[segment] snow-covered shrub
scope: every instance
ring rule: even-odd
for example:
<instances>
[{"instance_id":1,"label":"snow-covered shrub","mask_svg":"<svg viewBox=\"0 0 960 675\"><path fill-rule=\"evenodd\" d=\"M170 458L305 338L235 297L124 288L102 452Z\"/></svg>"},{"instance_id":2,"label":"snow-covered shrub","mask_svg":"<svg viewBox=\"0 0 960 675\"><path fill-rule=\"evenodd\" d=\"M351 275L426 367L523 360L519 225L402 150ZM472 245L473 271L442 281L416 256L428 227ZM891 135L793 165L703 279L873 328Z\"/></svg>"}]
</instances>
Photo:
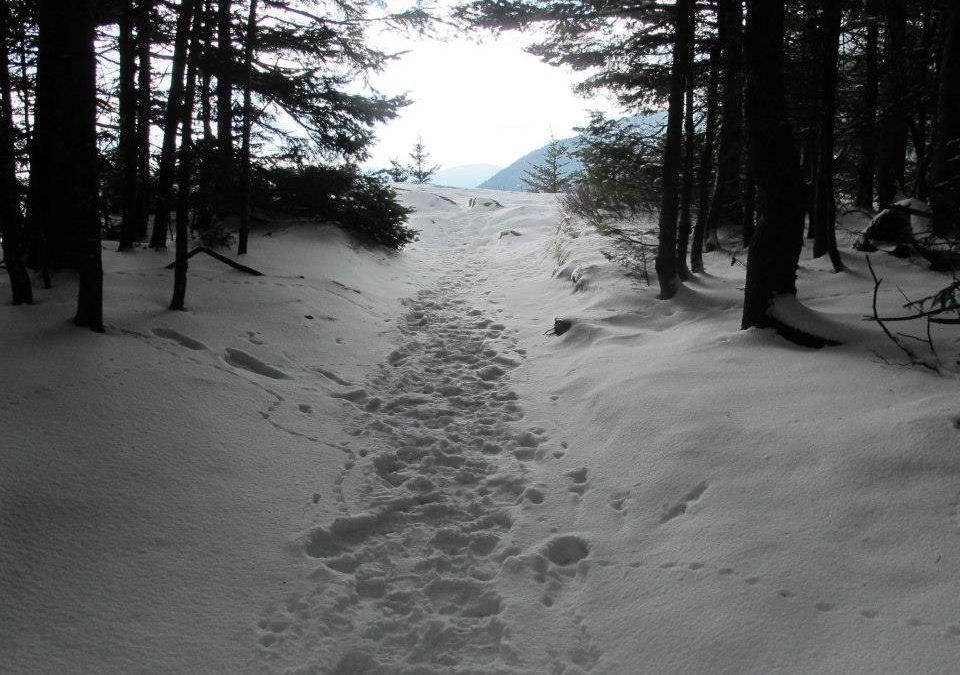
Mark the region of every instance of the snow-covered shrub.
<instances>
[{"instance_id":1,"label":"snow-covered shrub","mask_svg":"<svg viewBox=\"0 0 960 675\"><path fill-rule=\"evenodd\" d=\"M371 242L398 249L414 240L417 232L405 225L411 210L401 205L397 199L396 192L380 179L362 174L354 167L299 166L267 169L259 174L253 197L253 204L260 208L279 211L335 223Z\"/></svg>"}]
</instances>

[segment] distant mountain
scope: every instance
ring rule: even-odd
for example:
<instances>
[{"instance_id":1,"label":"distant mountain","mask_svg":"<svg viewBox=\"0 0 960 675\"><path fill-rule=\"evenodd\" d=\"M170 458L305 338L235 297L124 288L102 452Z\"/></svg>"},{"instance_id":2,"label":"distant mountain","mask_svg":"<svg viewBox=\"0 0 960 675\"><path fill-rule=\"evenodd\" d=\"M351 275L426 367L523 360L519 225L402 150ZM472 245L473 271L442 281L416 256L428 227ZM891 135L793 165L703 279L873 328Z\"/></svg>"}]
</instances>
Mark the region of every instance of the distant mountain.
<instances>
[{"instance_id":1,"label":"distant mountain","mask_svg":"<svg viewBox=\"0 0 960 675\"><path fill-rule=\"evenodd\" d=\"M497 173L479 185L480 188L511 191L526 191L526 187L522 180L523 175L535 165L543 164L545 159L548 145L544 145L520 158ZM630 124L640 126L647 126L653 134L666 123L666 111L658 111L647 115L634 117L629 119ZM580 136L558 140L571 154L579 144ZM582 164L572 156L564 169L565 174L573 173L582 169Z\"/></svg>"},{"instance_id":2,"label":"distant mountain","mask_svg":"<svg viewBox=\"0 0 960 675\"><path fill-rule=\"evenodd\" d=\"M527 154L501 170L479 185L480 188L511 191L526 191L526 187L522 180L523 175L535 165L544 163L548 145L543 146ZM571 157L568 162L563 171L567 174L580 170L582 166L579 161ZM564 146L568 152L572 152L579 140L578 136L557 141Z\"/></svg>"},{"instance_id":3,"label":"distant mountain","mask_svg":"<svg viewBox=\"0 0 960 675\"><path fill-rule=\"evenodd\" d=\"M440 169L431 179L431 183L442 186L466 188L472 188L476 187L499 171L501 167L489 164L473 164Z\"/></svg>"}]
</instances>

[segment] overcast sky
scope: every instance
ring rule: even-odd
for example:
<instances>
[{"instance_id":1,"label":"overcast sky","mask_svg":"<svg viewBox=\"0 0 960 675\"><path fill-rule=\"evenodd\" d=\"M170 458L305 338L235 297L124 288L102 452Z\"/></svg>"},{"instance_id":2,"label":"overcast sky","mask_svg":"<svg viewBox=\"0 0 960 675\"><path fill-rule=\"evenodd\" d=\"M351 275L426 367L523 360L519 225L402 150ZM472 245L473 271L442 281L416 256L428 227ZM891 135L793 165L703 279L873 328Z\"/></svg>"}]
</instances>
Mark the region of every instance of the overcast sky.
<instances>
[{"instance_id":1,"label":"overcast sky","mask_svg":"<svg viewBox=\"0 0 960 675\"><path fill-rule=\"evenodd\" d=\"M603 99L585 100L572 94L571 87L581 77L569 71L546 65L522 50L529 37L513 34L496 39L487 36L478 44L465 37L451 38L443 42L432 39L379 38L390 51L409 50L407 54L374 79L374 85L382 93L388 95L407 93L414 103L402 110L400 118L378 128L378 142L372 150L368 167L384 167L392 157L405 161L417 137L421 135L432 162L448 167L482 163L504 166L548 141L552 130L557 139L573 135L573 128L586 122L589 109L613 110L613 104Z\"/></svg>"}]
</instances>

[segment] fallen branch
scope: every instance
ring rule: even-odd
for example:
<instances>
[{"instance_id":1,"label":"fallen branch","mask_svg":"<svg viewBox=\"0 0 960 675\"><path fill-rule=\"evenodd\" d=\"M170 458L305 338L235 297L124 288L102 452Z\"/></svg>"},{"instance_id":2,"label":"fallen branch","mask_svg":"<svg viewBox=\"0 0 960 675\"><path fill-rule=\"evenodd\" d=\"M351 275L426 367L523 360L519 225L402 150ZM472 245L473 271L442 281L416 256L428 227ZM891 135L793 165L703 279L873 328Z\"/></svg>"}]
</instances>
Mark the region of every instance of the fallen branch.
<instances>
[{"instance_id":1,"label":"fallen branch","mask_svg":"<svg viewBox=\"0 0 960 675\"><path fill-rule=\"evenodd\" d=\"M187 260L199 253L204 253L225 264L244 273L256 276L263 276L262 272L241 264L233 260L206 247L200 246L195 248L187 254ZM166 269L173 269L175 265L175 261L166 266Z\"/></svg>"},{"instance_id":2,"label":"fallen branch","mask_svg":"<svg viewBox=\"0 0 960 675\"><path fill-rule=\"evenodd\" d=\"M868 268L874 283L872 299L872 306L873 316L866 318L876 321L890 341L894 343L907 357L910 363L924 367L940 375L940 368L921 359L890 330L884 323L889 320L879 316L878 307L878 293L882 280L876 274L869 256L865 256ZM918 340L927 344L936 359L936 353L934 349L928 326L928 340L911 336L902 336Z\"/></svg>"}]
</instances>

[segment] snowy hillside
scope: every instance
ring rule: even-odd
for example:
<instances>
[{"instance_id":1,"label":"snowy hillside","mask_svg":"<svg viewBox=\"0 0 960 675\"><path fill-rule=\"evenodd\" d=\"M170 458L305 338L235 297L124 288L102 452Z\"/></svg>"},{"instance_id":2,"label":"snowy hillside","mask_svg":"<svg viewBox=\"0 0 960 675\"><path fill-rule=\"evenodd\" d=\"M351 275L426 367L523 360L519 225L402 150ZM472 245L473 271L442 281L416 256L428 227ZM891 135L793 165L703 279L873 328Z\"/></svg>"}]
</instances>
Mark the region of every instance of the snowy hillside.
<instances>
[{"instance_id":1,"label":"snowy hillside","mask_svg":"<svg viewBox=\"0 0 960 675\"><path fill-rule=\"evenodd\" d=\"M670 303L626 278L599 253L604 243L585 227L560 221L554 196L403 185L400 192L422 237L399 255L359 247L334 228L284 222L256 234L245 263L266 273L255 278L200 257L191 260L187 313L168 312L170 254L104 252L108 333L99 335L69 325L75 288L63 278L33 306L0 306L0 446L0 673L37 673L564 673L952 673L960 657L960 407L956 378L896 365L899 354L862 315L869 313L873 284L860 254L844 249L845 273L832 274L828 262L801 257L800 296L847 344L818 351L796 347L767 331L739 331L744 269L721 253ZM894 312L903 301L896 288L918 296L945 284L916 263L874 254L883 285L881 307ZM573 321L563 336L549 334L556 316Z\"/></svg>"}]
</instances>

